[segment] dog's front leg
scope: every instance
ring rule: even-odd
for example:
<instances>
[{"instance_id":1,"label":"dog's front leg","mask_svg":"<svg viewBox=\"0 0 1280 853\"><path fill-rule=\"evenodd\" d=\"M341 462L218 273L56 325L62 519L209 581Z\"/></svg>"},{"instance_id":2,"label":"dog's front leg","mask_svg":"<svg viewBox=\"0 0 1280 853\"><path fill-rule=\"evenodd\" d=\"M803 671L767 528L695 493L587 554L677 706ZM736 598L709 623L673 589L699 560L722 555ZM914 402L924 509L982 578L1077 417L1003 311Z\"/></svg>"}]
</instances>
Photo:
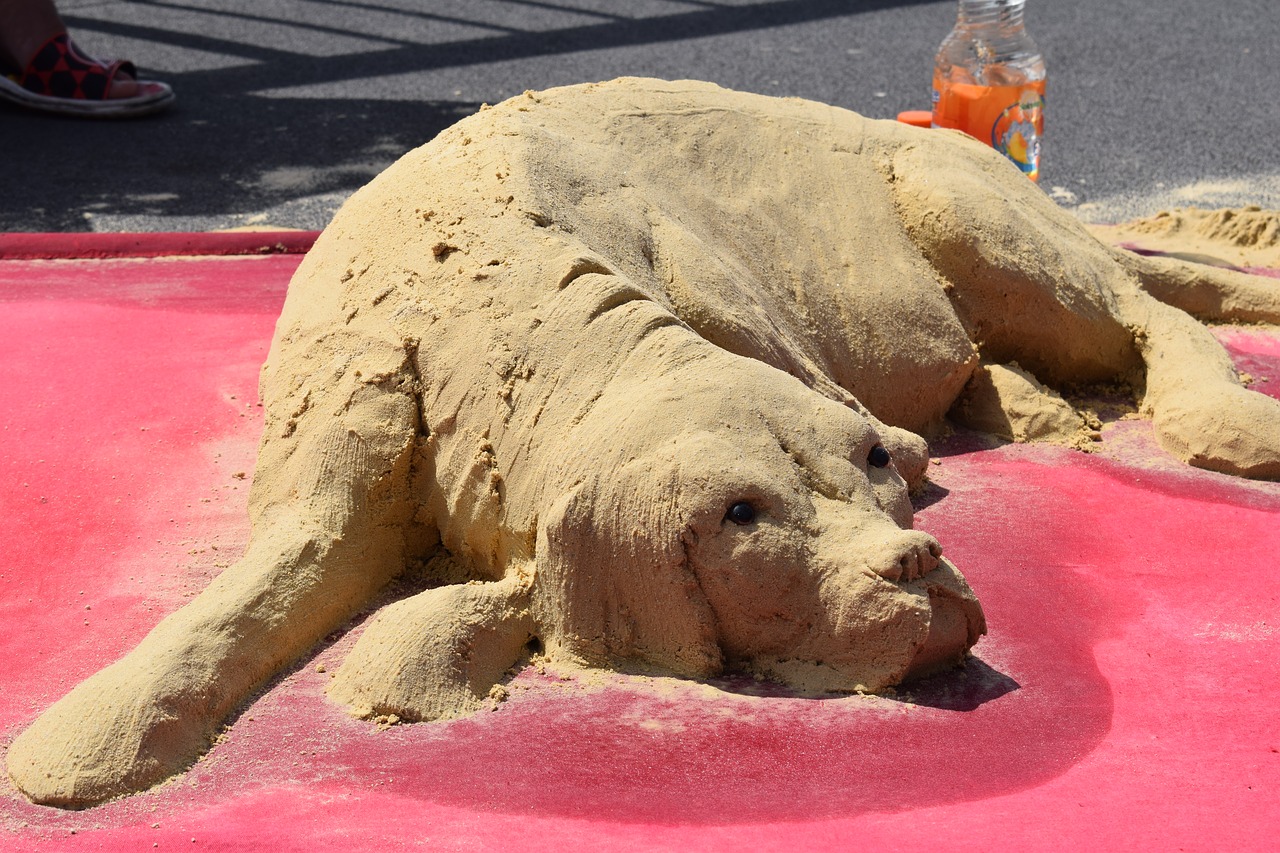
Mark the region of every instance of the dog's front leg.
<instances>
[{"instance_id":1,"label":"dog's front leg","mask_svg":"<svg viewBox=\"0 0 1280 853\"><path fill-rule=\"evenodd\" d=\"M221 722L256 689L358 609L406 564L406 532L414 511L409 498L410 470L419 429L411 359L403 347L367 342L345 361L314 354L312 375L268 376L264 384L268 421L251 496L252 535L246 553L193 601L158 624L130 654L75 687L14 741L8 752L8 771L19 788L35 802L68 807L84 806L149 787L180 771L207 749Z\"/></svg>"},{"instance_id":2,"label":"dog's front leg","mask_svg":"<svg viewBox=\"0 0 1280 853\"><path fill-rule=\"evenodd\" d=\"M338 672L328 692L330 697L348 706L357 716L393 715L406 722L452 718L477 711L523 655L536 629L529 611L529 584L533 578L517 572L498 582L456 584L428 590L384 608L371 621Z\"/></svg>"}]
</instances>

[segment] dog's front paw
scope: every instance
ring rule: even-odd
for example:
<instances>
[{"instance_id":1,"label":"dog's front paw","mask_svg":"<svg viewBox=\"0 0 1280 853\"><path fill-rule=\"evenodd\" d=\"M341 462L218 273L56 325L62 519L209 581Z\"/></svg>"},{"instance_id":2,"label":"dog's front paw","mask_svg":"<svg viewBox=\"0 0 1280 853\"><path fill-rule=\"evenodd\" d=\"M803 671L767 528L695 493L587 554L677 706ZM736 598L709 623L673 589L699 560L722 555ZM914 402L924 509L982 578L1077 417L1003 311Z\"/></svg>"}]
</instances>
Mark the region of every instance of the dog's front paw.
<instances>
[{"instance_id":1,"label":"dog's front paw","mask_svg":"<svg viewBox=\"0 0 1280 853\"><path fill-rule=\"evenodd\" d=\"M84 682L50 708L13 742L8 751L8 773L18 788L36 804L76 808L146 789L183 769L209 746L210 734L206 720L190 713L191 703L165 690L163 675L154 671L140 674L130 670L127 659L104 670Z\"/></svg>"},{"instance_id":2,"label":"dog's front paw","mask_svg":"<svg viewBox=\"0 0 1280 853\"><path fill-rule=\"evenodd\" d=\"M509 580L491 583L466 583L432 589L383 608L372 620L337 673L328 691L329 697L348 706L353 714L363 717L390 715L407 722L447 719L464 715L482 707L492 688L505 678L508 671L523 655L534 628L527 607L527 589Z\"/></svg>"}]
</instances>

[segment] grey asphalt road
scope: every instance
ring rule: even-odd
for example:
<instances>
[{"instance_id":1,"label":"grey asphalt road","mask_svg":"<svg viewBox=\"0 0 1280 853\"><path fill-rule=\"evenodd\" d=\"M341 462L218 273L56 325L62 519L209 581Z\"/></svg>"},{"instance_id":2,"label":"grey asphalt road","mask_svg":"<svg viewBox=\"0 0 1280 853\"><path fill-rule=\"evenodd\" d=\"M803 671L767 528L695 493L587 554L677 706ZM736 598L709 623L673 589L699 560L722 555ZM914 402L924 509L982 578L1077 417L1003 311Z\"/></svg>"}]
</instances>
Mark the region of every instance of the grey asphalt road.
<instances>
[{"instance_id":1,"label":"grey asphalt road","mask_svg":"<svg viewBox=\"0 0 1280 853\"><path fill-rule=\"evenodd\" d=\"M927 106L933 53L955 19L955 0L259 0L64 0L59 6L79 43L95 55L132 57L147 74L172 83L180 103L167 115L131 122L88 122L40 116L0 106L0 231L204 230L251 225L321 229L344 198L400 155L479 107L532 89L629 75L705 79L736 89L821 100L880 118ZM1268 0L1028 0L1027 23L1047 59L1049 80L1043 186L1064 206L1093 221L1116 221L1167 207L1253 204L1280 209L1280 5Z\"/></svg>"}]
</instances>

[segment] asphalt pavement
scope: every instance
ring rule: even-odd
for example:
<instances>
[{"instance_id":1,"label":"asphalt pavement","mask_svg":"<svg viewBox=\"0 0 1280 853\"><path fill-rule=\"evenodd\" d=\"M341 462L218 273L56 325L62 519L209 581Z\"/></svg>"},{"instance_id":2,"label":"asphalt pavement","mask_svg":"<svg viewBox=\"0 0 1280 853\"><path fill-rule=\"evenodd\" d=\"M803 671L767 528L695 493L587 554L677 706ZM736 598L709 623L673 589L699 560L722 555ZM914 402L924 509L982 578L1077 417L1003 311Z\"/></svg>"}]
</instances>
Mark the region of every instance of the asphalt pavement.
<instances>
[{"instance_id":1,"label":"asphalt pavement","mask_svg":"<svg viewBox=\"0 0 1280 853\"><path fill-rule=\"evenodd\" d=\"M563 0L87 0L66 0L58 5L78 42L93 55L131 57L145 73L174 85L179 105L166 115L128 122L95 122L43 116L0 105L0 231L164 231L259 226L322 228L344 198L401 155L479 107L533 89L630 75L702 79L740 90L821 100L882 119L928 104L933 54L955 20L955 0ZM1093 221L1116 221L1174 206L1280 206L1280 48L1280 7L1271 0L1028 0L1026 22L1046 58L1049 72L1042 185L1062 205Z\"/></svg>"}]
</instances>

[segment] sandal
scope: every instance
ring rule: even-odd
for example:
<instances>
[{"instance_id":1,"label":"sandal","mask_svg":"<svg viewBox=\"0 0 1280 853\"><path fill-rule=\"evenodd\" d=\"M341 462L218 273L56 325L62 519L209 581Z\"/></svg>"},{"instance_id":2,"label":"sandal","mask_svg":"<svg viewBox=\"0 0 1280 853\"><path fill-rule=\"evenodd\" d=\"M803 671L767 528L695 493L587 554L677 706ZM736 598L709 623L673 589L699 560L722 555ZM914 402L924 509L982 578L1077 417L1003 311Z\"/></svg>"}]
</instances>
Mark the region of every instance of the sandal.
<instances>
[{"instance_id":1,"label":"sandal","mask_svg":"<svg viewBox=\"0 0 1280 853\"><path fill-rule=\"evenodd\" d=\"M126 61L103 62L89 57L78 49L64 31L53 37L38 51L24 70L0 76L0 99L32 109L57 114L86 117L115 118L135 117L154 113L169 108L176 99L172 90L165 82L137 80L134 64ZM139 93L127 98L107 98L111 85L119 74L136 79Z\"/></svg>"}]
</instances>

